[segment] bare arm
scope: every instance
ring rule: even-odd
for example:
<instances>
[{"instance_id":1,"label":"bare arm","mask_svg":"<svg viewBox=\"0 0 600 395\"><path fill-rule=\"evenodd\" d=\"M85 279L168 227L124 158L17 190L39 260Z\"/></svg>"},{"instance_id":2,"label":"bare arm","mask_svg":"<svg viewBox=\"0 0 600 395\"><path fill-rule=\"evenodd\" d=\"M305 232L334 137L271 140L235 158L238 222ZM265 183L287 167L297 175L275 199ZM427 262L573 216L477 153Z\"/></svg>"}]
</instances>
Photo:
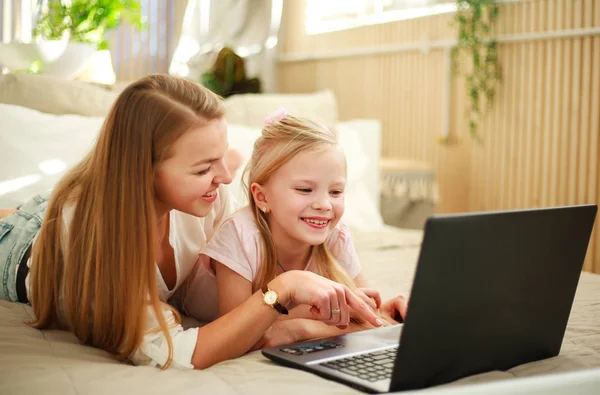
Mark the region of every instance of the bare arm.
<instances>
[{"instance_id":1,"label":"bare arm","mask_svg":"<svg viewBox=\"0 0 600 395\"><path fill-rule=\"evenodd\" d=\"M196 346L192 358L192 363L195 368L202 369L225 360L241 356L251 349L261 338L272 324L276 321L279 314L275 309L264 304L261 292L256 292L242 304L218 319L204 326L199 328ZM290 271L279 276L269 283L269 288L278 293L280 301L283 305L296 304L307 304L312 306L310 310L313 318L331 325L346 326L349 322L349 310L353 309L360 312L361 317L376 326L381 326L382 322L378 319L372 310L346 287L310 272L300 271ZM331 313L332 308L339 309L340 313L335 315Z\"/></svg>"},{"instance_id":2,"label":"bare arm","mask_svg":"<svg viewBox=\"0 0 600 395\"><path fill-rule=\"evenodd\" d=\"M238 357L244 354L258 341L277 318L279 314L275 309L263 303L261 292L256 292L252 297L227 314L204 326L199 328L196 347L192 357L192 363L195 368L202 369L222 361Z\"/></svg>"},{"instance_id":3,"label":"bare arm","mask_svg":"<svg viewBox=\"0 0 600 395\"><path fill-rule=\"evenodd\" d=\"M330 326L318 321L299 318L284 320L277 320L266 332L264 336L254 345L253 350L269 347L273 347L290 344L305 340L322 338L340 335L366 329L369 326L351 323L344 328Z\"/></svg>"},{"instance_id":4,"label":"bare arm","mask_svg":"<svg viewBox=\"0 0 600 395\"><path fill-rule=\"evenodd\" d=\"M223 316L233 310L247 300L252 296L252 283L236 272L219 262L212 260L215 270L217 282L219 316Z\"/></svg>"},{"instance_id":5,"label":"bare arm","mask_svg":"<svg viewBox=\"0 0 600 395\"><path fill-rule=\"evenodd\" d=\"M289 315L279 315L276 321L295 321L291 323L279 325L275 322L258 341L253 348L258 349L270 344L277 345L317 337L331 336L344 333L344 331L321 322L310 319L312 315L310 311L311 305L299 305L289 311ZM217 281L219 316L223 316L235 309L247 300L252 297L252 283L236 272L217 261L213 260Z\"/></svg>"},{"instance_id":6,"label":"bare arm","mask_svg":"<svg viewBox=\"0 0 600 395\"><path fill-rule=\"evenodd\" d=\"M309 306L301 305L294 308L290 311L288 316L280 316L277 321L268 330L263 337L254 347L254 349L290 344L299 341L334 336L365 329L365 325L360 325L351 323L345 328L334 327L315 320L305 319L310 317ZM372 308L375 309L381 305L381 299L378 292L374 290L368 289L368 282L362 273L359 273L353 280L355 284L360 290L356 294Z\"/></svg>"}]
</instances>

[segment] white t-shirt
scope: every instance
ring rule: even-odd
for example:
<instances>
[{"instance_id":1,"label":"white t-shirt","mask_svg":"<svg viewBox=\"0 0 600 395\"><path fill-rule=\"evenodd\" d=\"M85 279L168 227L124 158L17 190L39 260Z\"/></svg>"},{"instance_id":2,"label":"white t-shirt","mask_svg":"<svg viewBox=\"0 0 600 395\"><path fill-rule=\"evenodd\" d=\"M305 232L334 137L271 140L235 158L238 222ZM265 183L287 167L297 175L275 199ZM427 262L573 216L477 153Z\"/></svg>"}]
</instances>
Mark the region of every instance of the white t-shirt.
<instances>
[{"instance_id":1,"label":"white t-shirt","mask_svg":"<svg viewBox=\"0 0 600 395\"><path fill-rule=\"evenodd\" d=\"M211 211L206 217L200 218L174 210L170 212L170 228L169 241L174 251L177 276L176 285L169 291L157 265L156 272L158 294L161 301L168 302L181 310L187 287L197 272L199 254L224 218L234 211L235 205L228 193L226 187L221 186ZM148 306L147 322L146 326L147 332L141 344L130 357L131 361L137 365L161 366L166 363L168 355L168 344L162 331L151 331L159 327L156 317L152 308ZM196 345L198 328L191 328L186 330L179 324L175 325L175 318L170 310L163 308L163 313L172 338L173 346L173 358L171 366L177 368L193 368L191 361ZM73 208L64 211L64 225L63 229L67 229L73 214ZM66 245L64 237L62 246ZM29 285L29 277L25 283ZM28 265L32 264L29 259Z\"/></svg>"}]
</instances>

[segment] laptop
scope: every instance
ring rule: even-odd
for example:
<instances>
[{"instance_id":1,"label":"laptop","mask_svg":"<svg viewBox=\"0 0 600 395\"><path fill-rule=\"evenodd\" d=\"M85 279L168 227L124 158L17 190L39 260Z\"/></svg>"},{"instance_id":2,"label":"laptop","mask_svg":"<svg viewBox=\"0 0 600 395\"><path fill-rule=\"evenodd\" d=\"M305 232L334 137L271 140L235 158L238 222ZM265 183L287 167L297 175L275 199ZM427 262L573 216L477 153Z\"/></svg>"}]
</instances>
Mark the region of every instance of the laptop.
<instances>
[{"instance_id":1,"label":"laptop","mask_svg":"<svg viewBox=\"0 0 600 395\"><path fill-rule=\"evenodd\" d=\"M328 338L265 349L261 353L271 360L290 367L302 369L370 393L380 393L423 388L443 384L471 375L494 370L505 370L518 365L555 356L559 353L591 234L597 210L596 204L564 207L443 215L435 215L427 220L406 316L403 324L374 329Z\"/></svg>"}]
</instances>

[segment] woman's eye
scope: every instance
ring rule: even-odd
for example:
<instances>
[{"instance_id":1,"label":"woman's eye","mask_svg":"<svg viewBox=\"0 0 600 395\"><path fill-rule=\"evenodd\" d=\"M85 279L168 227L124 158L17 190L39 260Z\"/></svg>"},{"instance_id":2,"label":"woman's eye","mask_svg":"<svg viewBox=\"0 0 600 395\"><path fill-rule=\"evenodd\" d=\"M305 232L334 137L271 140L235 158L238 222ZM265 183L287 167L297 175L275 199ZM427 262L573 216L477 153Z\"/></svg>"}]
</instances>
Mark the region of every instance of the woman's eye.
<instances>
[{"instance_id":1,"label":"woman's eye","mask_svg":"<svg viewBox=\"0 0 600 395\"><path fill-rule=\"evenodd\" d=\"M329 192L334 196L339 196L343 194L343 191L341 190L336 190Z\"/></svg>"},{"instance_id":2,"label":"woman's eye","mask_svg":"<svg viewBox=\"0 0 600 395\"><path fill-rule=\"evenodd\" d=\"M207 169L197 172L196 175L200 175L200 176L208 174L208 173L210 170L210 168L207 168Z\"/></svg>"},{"instance_id":3,"label":"woman's eye","mask_svg":"<svg viewBox=\"0 0 600 395\"><path fill-rule=\"evenodd\" d=\"M310 193L311 191L311 189L309 188L297 188L295 189L299 192L306 193Z\"/></svg>"}]
</instances>

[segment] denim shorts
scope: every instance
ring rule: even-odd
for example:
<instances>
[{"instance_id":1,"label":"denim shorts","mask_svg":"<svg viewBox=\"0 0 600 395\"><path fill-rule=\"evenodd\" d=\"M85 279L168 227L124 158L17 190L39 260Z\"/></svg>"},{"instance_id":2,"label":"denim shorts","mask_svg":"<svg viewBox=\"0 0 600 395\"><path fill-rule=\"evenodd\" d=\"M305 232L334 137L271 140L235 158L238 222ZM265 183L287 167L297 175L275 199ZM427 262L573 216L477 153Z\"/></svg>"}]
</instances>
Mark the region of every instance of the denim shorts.
<instances>
[{"instance_id":1,"label":"denim shorts","mask_svg":"<svg viewBox=\"0 0 600 395\"><path fill-rule=\"evenodd\" d=\"M0 219L0 274L1 278L0 293L0 299L15 302L19 301L17 290L17 272L19 265L22 261L25 254L31 246L35 237L39 232L45 212L50 193L48 192L34 197L19 207L16 212L4 218Z\"/></svg>"}]
</instances>

